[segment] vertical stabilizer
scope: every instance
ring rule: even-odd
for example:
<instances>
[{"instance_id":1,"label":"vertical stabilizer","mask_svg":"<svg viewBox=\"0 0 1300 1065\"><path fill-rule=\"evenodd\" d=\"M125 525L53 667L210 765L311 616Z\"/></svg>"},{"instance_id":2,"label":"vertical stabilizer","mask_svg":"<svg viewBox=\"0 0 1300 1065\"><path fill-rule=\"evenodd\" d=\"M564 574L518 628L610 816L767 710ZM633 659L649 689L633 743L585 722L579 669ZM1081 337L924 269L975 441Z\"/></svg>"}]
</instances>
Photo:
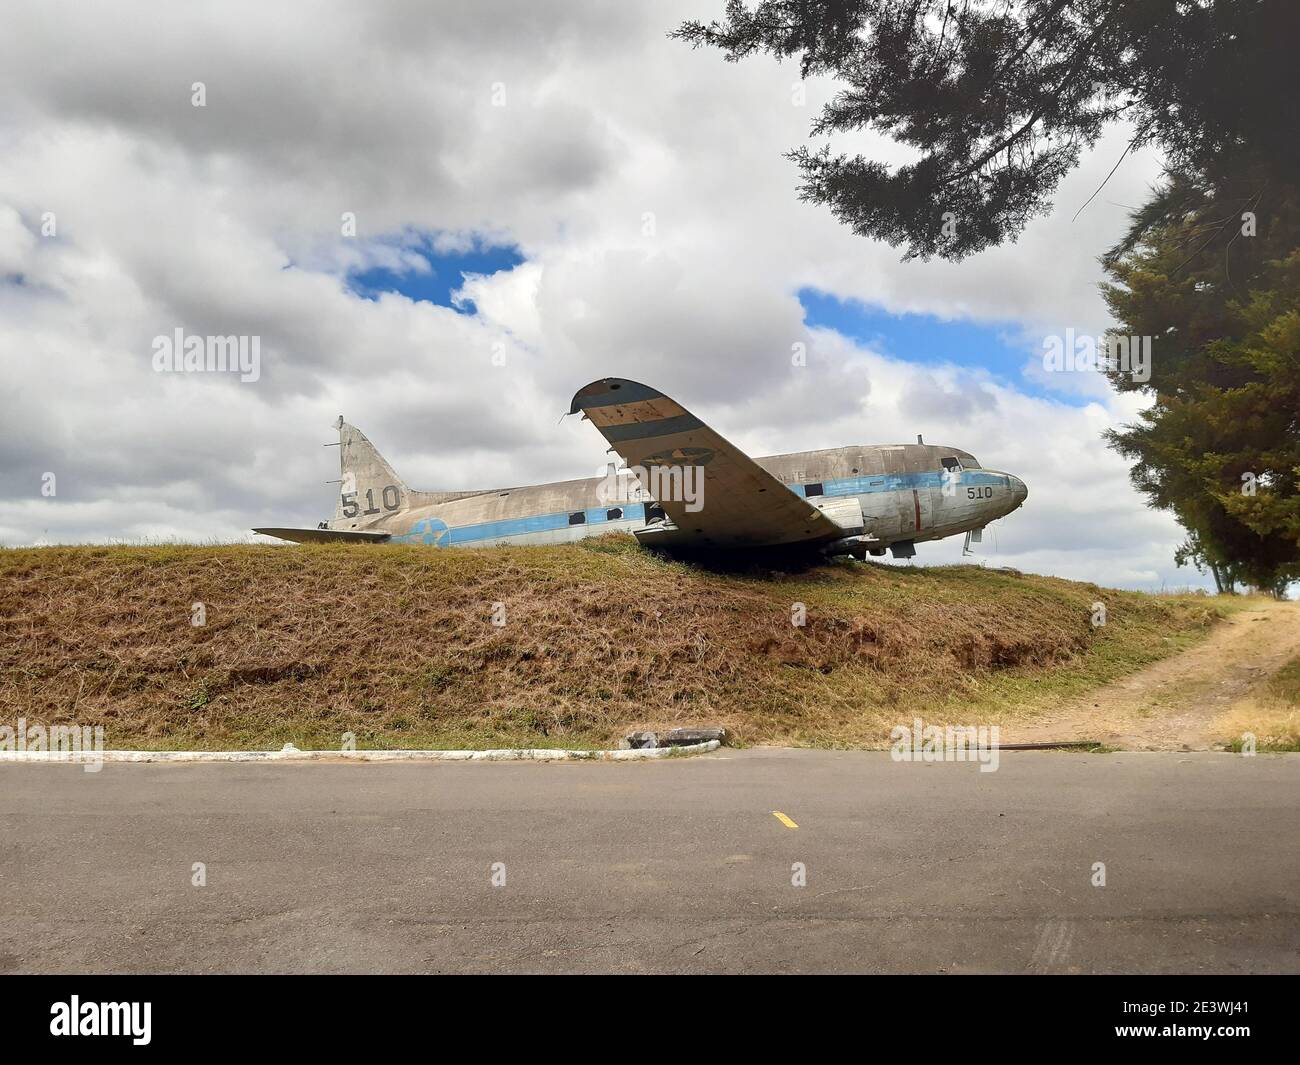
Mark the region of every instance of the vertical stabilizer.
<instances>
[{"instance_id":1,"label":"vertical stabilizer","mask_svg":"<svg viewBox=\"0 0 1300 1065\"><path fill-rule=\"evenodd\" d=\"M329 526L334 529L365 529L384 518L409 509L411 505L409 489L389 464L360 430L344 421L341 414L336 425L339 433L340 465L340 486L334 517Z\"/></svg>"}]
</instances>

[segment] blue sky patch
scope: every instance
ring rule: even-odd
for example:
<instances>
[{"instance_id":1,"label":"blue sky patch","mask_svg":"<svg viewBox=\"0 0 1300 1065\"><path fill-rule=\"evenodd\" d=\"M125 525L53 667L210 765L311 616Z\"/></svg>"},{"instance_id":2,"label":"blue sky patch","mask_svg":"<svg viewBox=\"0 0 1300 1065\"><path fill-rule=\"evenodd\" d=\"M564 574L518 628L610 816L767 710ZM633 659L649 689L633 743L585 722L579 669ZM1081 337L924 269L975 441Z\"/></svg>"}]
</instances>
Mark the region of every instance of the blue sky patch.
<instances>
[{"instance_id":1,"label":"blue sky patch","mask_svg":"<svg viewBox=\"0 0 1300 1065\"><path fill-rule=\"evenodd\" d=\"M1051 389L1023 372L1026 362L1037 353L1021 338L1021 326L1013 322L979 323L968 319L947 320L931 315L907 313L897 314L854 300L844 300L815 288L802 288L798 293L807 326L830 329L894 359L925 365L953 364L962 367L984 370L1024 394L1080 406L1090 401L1089 397Z\"/></svg>"},{"instance_id":2,"label":"blue sky patch","mask_svg":"<svg viewBox=\"0 0 1300 1065\"><path fill-rule=\"evenodd\" d=\"M453 304L452 293L462 286L465 274L489 275L516 267L526 260L517 247L477 243L469 250L443 252L436 250L432 238L420 235L413 240L406 236L390 242L413 261L402 267L379 266L347 275L347 284L350 290L365 299L377 300L383 292L399 293L414 301L433 303L470 316L478 310L469 299Z\"/></svg>"}]
</instances>

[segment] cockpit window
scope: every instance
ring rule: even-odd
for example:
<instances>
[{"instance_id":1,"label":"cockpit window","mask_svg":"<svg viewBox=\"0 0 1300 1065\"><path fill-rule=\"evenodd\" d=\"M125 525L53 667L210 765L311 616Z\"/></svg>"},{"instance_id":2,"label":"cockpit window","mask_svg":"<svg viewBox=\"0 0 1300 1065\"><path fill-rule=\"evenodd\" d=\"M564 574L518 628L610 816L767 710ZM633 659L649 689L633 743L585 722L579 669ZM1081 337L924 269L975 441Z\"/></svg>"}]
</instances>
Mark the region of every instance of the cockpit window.
<instances>
[{"instance_id":1,"label":"cockpit window","mask_svg":"<svg viewBox=\"0 0 1300 1065\"><path fill-rule=\"evenodd\" d=\"M952 471L956 471L962 468L959 460L952 456L942 457L941 462L944 470Z\"/></svg>"}]
</instances>

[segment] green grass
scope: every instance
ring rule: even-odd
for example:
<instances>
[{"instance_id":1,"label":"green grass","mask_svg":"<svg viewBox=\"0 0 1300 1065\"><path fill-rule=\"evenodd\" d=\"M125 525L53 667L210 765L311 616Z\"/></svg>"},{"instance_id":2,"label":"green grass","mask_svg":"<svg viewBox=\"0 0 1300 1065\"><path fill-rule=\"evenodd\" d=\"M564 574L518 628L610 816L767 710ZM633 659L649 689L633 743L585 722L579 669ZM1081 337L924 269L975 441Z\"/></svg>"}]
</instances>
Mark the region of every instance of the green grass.
<instances>
[{"instance_id":1,"label":"green grass","mask_svg":"<svg viewBox=\"0 0 1300 1065\"><path fill-rule=\"evenodd\" d=\"M919 568L852 562L719 572L646 553L628 538L606 538L563 547L437 551L418 547L359 545L82 547L0 551L0 719L103 725L112 747L169 749L338 748L348 731L360 748L606 747L633 729L721 724L742 744L771 743L836 747L884 746L891 726L918 716L935 724L999 724L1028 720L1052 705L1190 646L1239 600L1201 596L1153 596L979 566ZM189 625L192 602L206 603L207 625ZM1108 607L1105 628L1089 623L1096 600ZM790 624L795 603L806 607L807 625ZM506 626L490 623L497 602L505 604Z\"/></svg>"}]
</instances>

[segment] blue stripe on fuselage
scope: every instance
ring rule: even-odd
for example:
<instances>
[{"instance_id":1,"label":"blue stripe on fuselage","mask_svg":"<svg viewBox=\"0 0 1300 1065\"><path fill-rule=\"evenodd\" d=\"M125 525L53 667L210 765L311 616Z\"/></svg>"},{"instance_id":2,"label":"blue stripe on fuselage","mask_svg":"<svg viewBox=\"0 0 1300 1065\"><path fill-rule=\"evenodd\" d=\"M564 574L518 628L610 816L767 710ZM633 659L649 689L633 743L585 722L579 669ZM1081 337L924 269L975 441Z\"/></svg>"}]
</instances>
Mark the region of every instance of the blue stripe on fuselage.
<instances>
[{"instance_id":1,"label":"blue stripe on fuselage","mask_svg":"<svg viewBox=\"0 0 1300 1065\"><path fill-rule=\"evenodd\" d=\"M436 546L448 546L563 529L570 526L570 512L524 516L483 523L449 527L448 536L436 542ZM645 505L640 503L630 504L614 504L584 510L585 520L582 525L597 525L620 521L645 520ZM410 533L391 536L391 542L404 543L431 543L421 531L414 527ZM622 517L611 519L607 513L613 509L622 509Z\"/></svg>"},{"instance_id":2,"label":"blue stripe on fuselage","mask_svg":"<svg viewBox=\"0 0 1300 1065\"><path fill-rule=\"evenodd\" d=\"M483 539L496 539L500 537L558 530L570 526L570 511L554 514L537 515L451 528L449 542L453 544L472 542ZM579 524L591 526L615 521L644 520L644 504L612 504L605 507L591 508L584 511L585 521ZM608 519L608 510L622 508L622 518Z\"/></svg>"},{"instance_id":3,"label":"blue stripe on fuselage","mask_svg":"<svg viewBox=\"0 0 1300 1065\"><path fill-rule=\"evenodd\" d=\"M824 496L851 496L893 491L908 491L925 487L942 489L945 485L943 471L925 471L915 473L860 476L825 482L820 482L810 478L806 483L822 483ZM960 470L955 486L1004 485L1004 478L1000 475L980 471ZM787 486L797 494L806 498L804 484L794 484Z\"/></svg>"},{"instance_id":4,"label":"blue stripe on fuselage","mask_svg":"<svg viewBox=\"0 0 1300 1065\"><path fill-rule=\"evenodd\" d=\"M524 516L483 523L450 527L446 537L436 541L436 546L460 545L569 528L570 511L555 513ZM838 497L910 490L924 487L943 488L943 472L926 471L917 473L862 476L822 482L824 497ZM645 504L612 504L608 506L586 509L584 525L591 526L621 521L644 520ZM960 471L956 485L1003 485L1003 476L984 471ZM410 533L391 536L391 543L432 543L424 534L414 530ZM805 497L804 483L786 486L797 495ZM609 519L606 512L621 507L623 518Z\"/></svg>"}]
</instances>

